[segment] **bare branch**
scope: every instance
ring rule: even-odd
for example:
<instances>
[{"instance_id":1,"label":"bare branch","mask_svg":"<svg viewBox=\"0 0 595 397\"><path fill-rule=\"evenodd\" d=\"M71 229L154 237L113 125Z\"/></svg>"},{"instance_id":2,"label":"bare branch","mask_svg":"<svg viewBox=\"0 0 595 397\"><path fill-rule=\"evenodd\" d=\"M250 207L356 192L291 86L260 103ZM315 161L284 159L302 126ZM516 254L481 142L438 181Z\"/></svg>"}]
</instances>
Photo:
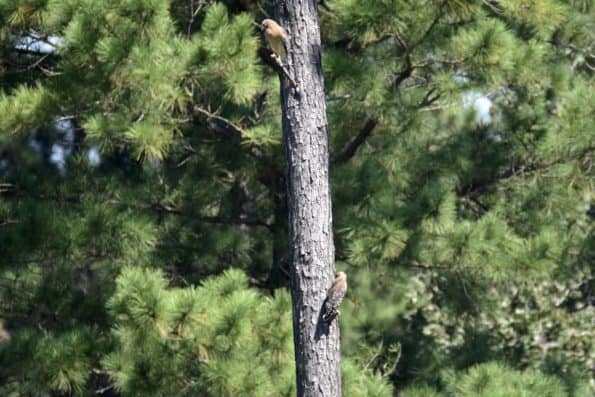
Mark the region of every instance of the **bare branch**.
<instances>
[{"instance_id":1,"label":"bare branch","mask_svg":"<svg viewBox=\"0 0 595 397\"><path fill-rule=\"evenodd\" d=\"M354 156L358 149L366 140L370 136L374 130L378 123L376 119L371 118L366 121L364 126L351 142L336 156L333 158L332 163L335 164L341 164L346 162Z\"/></svg>"}]
</instances>

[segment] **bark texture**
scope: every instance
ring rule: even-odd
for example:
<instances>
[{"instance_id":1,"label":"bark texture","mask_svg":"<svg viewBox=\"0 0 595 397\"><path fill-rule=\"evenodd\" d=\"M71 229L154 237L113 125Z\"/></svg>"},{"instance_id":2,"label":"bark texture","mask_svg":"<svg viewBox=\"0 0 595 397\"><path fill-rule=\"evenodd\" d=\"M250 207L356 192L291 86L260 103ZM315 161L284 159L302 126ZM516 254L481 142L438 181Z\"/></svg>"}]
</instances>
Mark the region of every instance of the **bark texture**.
<instances>
[{"instance_id":1,"label":"bark texture","mask_svg":"<svg viewBox=\"0 0 595 397\"><path fill-rule=\"evenodd\" d=\"M318 13L316 0L287 0L276 2L276 18L289 34L288 68L299 88L298 95L286 79L282 77L283 129L287 167L287 180L289 220L289 240L291 252L291 264L290 268L293 310L293 320L298 396L341 396L340 351L338 320L331 321L330 325L322 320L322 307L328 290L334 279L334 249L332 227L332 211L329 181L328 131L321 59L321 46Z\"/></svg>"}]
</instances>

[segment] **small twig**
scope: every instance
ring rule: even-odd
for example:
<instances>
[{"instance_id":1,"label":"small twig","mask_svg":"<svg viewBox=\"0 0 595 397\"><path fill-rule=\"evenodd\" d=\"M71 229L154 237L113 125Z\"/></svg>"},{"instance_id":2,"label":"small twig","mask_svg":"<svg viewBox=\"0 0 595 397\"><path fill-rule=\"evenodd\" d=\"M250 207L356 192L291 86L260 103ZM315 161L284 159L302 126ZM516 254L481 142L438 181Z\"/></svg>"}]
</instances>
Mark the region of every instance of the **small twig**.
<instances>
[{"instance_id":1,"label":"small twig","mask_svg":"<svg viewBox=\"0 0 595 397\"><path fill-rule=\"evenodd\" d=\"M424 263L416 261L411 261L409 262L401 262L400 261L399 266L405 266L414 268L418 268L427 270L442 269L448 270L452 267L449 265L444 263L432 264Z\"/></svg>"},{"instance_id":2,"label":"small twig","mask_svg":"<svg viewBox=\"0 0 595 397\"><path fill-rule=\"evenodd\" d=\"M110 385L105 387L96 390L95 393L98 395L105 393L105 392L110 390L113 389L114 386L112 385Z\"/></svg>"},{"instance_id":3,"label":"small twig","mask_svg":"<svg viewBox=\"0 0 595 397\"><path fill-rule=\"evenodd\" d=\"M38 66L39 65L53 53L49 53L41 57L35 62L27 67L25 70L30 70Z\"/></svg>"},{"instance_id":4,"label":"small twig","mask_svg":"<svg viewBox=\"0 0 595 397\"><path fill-rule=\"evenodd\" d=\"M479 215L480 215L488 211L488 207L477 199L470 196L465 196L460 199L468 204L468 205L473 211Z\"/></svg>"},{"instance_id":5,"label":"small twig","mask_svg":"<svg viewBox=\"0 0 595 397\"><path fill-rule=\"evenodd\" d=\"M451 59L453 60L445 59L433 59L432 62L437 63L441 63L443 64L456 66L460 64L461 64L467 60L467 58L461 58L457 59Z\"/></svg>"},{"instance_id":6,"label":"small twig","mask_svg":"<svg viewBox=\"0 0 595 397\"><path fill-rule=\"evenodd\" d=\"M15 185L14 185L10 183L0 183L0 193L7 192L15 189Z\"/></svg>"},{"instance_id":7,"label":"small twig","mask_svg":"<svg viewBox=\"0 0 595 397\"><path fill-rule=\"evenodd\" d=\"M204 123L207 128L213 132L220 133L233 141L240 143L245 134L245 130L240 126L225 118L217 115L197 105L193 105L193 111L194 115L199 115L205 119L206 119ZM256 158L263 159L265 156L263 152L256 144L249 144L251 145L246 145L248 154Z\"/></svg>"},{"instance_id":8,"label":"small twig","mask_svg":"<svg viewBox=\"0 0 595 397\"><path fill-rule=\"evenodd\" d=\"M300 93L299 89L297 84L286 68L284 66L280 59L275 53L271 54L271 58L275 61L278 66L283 73L285 77L289 80L294 89L296 94L299 95Z\"/></svg>"},{"instance_id":9,"label":"small twig","mask_svg":"<svg viewBox=\"0 0 595 397\"><path fill-rule=\"evenodd\" d=\"M489 8L495 13L500 15L502 14L502 10L501 9L496 6L498 6L498 2L496 1L482 0L483 4L487 6Z\"/></svg>"},{"instance_id":10,"label":"small twig","mask_svg":"<svg viewBox=\"0 0 595 397\"><path fill-rule=\"evenodd\" d=\"M428 112L442 110L452 108L457 106L459 105L455 102L451 102L453 103L438 104L433 106L421 107L419 109L420 112Z\"/></svg>"},{"instance_id":11,"label":"small twig","mask_svg":"<svg viewBox=\"0 0 595 397\"><path fill-rule=\"evenodd\" d=\"M266 89L264 92L257 96L254 103L253 110L253 115L249 118L250 124L249 122L248 128L253 126L257 124L262 118L263 113L265 109L265 106L267 102L267 98L268 92Z\"/></svg>"},{"instance_id":12,"label":"small twig","mask_svg":"<svg viewBox=\"0 0 595 397\"><path fill-rule=\"evenodd\" d=\"M53 43L53 42L49 40L49 36L46 34L41 34L33 32L34 33L28 33L23 37L28 37L36 41L42 42L46 44L55 49L59 48L59 43Z\"/></svg>"},{"instance_id":13,"label":"small twig","mask_svg":"<svg viewBox=\"0 0 595 397\"><path fill-rule=\"evenodd\" d=\"M472 297L470 295L466 287L466 285L463 277L460 271L458 270L455 271L455 272L460 281L463 288L464 295L468 298L471 303L474 303L474 301Z\"/></svg>"},{"instance_id":14,"label":"small twig","mask_svg":"<svg viewBox=\"0 0 595 397\"><path fill-rule=\"evenodd\" d=\"M395 29L394 36L397 41L402 48L407 51L408 49L408 47L406 43L403 39L400 33L397 29Z\"/></svg>"},{"instance_id":15,"label":"small twig","mask_svg":"<svg viewBox=\"0 0 595 397\"><path fill-rule=\"evenodd\" d=\"M383 345L383 341L381 341L378 346L376 350L368 361L364 366L364 369L368 369L373 363L379 357L382 352Z\"/></svg>"},{"instance_id":16,"label":"small twig","mask_svg":"<svg viewBox=\"0 0 595 397\"><path fill-rule=\"evenodd\" d=\"M51 77L59 76L63 74L62 72L54 72L48 69L44 68L40 65L38 65L38 67L46 76Z\"/></svg>"},{"instance_id":17,"label":"small twig","mask_svg":"<svg viewBox=\"0 0 595 397\"><path fill-rule=\"evenodd\" d=\"M244 135L244 130L240 127L227 119L212 113L196 105L193 107L193 111L206 117L207 121L218 121L224 126L227 131L231 131L241 137Z\"/></svg>"}]
</instances>

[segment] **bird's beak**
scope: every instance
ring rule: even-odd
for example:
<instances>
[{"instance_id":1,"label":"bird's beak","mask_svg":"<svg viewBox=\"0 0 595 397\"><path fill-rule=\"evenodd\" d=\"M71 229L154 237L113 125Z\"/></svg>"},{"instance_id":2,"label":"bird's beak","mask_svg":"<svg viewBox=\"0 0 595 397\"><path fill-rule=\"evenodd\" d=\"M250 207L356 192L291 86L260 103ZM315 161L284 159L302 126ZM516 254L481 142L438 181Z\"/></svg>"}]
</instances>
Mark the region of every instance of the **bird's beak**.
<instances>
[{"instance_id":1,"label":"bird's beak","mask_svg":"<svg viewBox=\"0 0 595 397\"><path fill-rule=\"evenodd\" d=\"M265 25L261 25L260 28L261 32L264 32L266 28Z\"/></svg>"}]
</instances>

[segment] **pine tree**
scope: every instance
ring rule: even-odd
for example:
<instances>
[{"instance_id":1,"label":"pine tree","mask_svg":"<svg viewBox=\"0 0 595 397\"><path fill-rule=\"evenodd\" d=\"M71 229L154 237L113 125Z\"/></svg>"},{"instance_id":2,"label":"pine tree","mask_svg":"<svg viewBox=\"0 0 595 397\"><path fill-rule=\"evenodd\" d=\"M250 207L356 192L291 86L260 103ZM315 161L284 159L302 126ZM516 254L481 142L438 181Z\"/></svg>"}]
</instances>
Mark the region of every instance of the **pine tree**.
<instances>
[{"instance_id":1,"label":"pine tree","mask_svg":"<svg viewBox=\"0 0 595 397\"><path fill-rule=\"evenodd\" d=\"M334 250L332 227L332 207L330 195L328 137L324 83L322 74L320 32L317 9L304 2L289 1L276 4L276 14L291 38L288 43L288 55L289 78L282 74L283 136L287 169L287 202L289 222L290 269L297 378L297 393L298 397L317 396L342 396L340 364L341 363L338 321L329 320L324 312L329 288L335 279Z\"/></svg>"}]
</instances>

